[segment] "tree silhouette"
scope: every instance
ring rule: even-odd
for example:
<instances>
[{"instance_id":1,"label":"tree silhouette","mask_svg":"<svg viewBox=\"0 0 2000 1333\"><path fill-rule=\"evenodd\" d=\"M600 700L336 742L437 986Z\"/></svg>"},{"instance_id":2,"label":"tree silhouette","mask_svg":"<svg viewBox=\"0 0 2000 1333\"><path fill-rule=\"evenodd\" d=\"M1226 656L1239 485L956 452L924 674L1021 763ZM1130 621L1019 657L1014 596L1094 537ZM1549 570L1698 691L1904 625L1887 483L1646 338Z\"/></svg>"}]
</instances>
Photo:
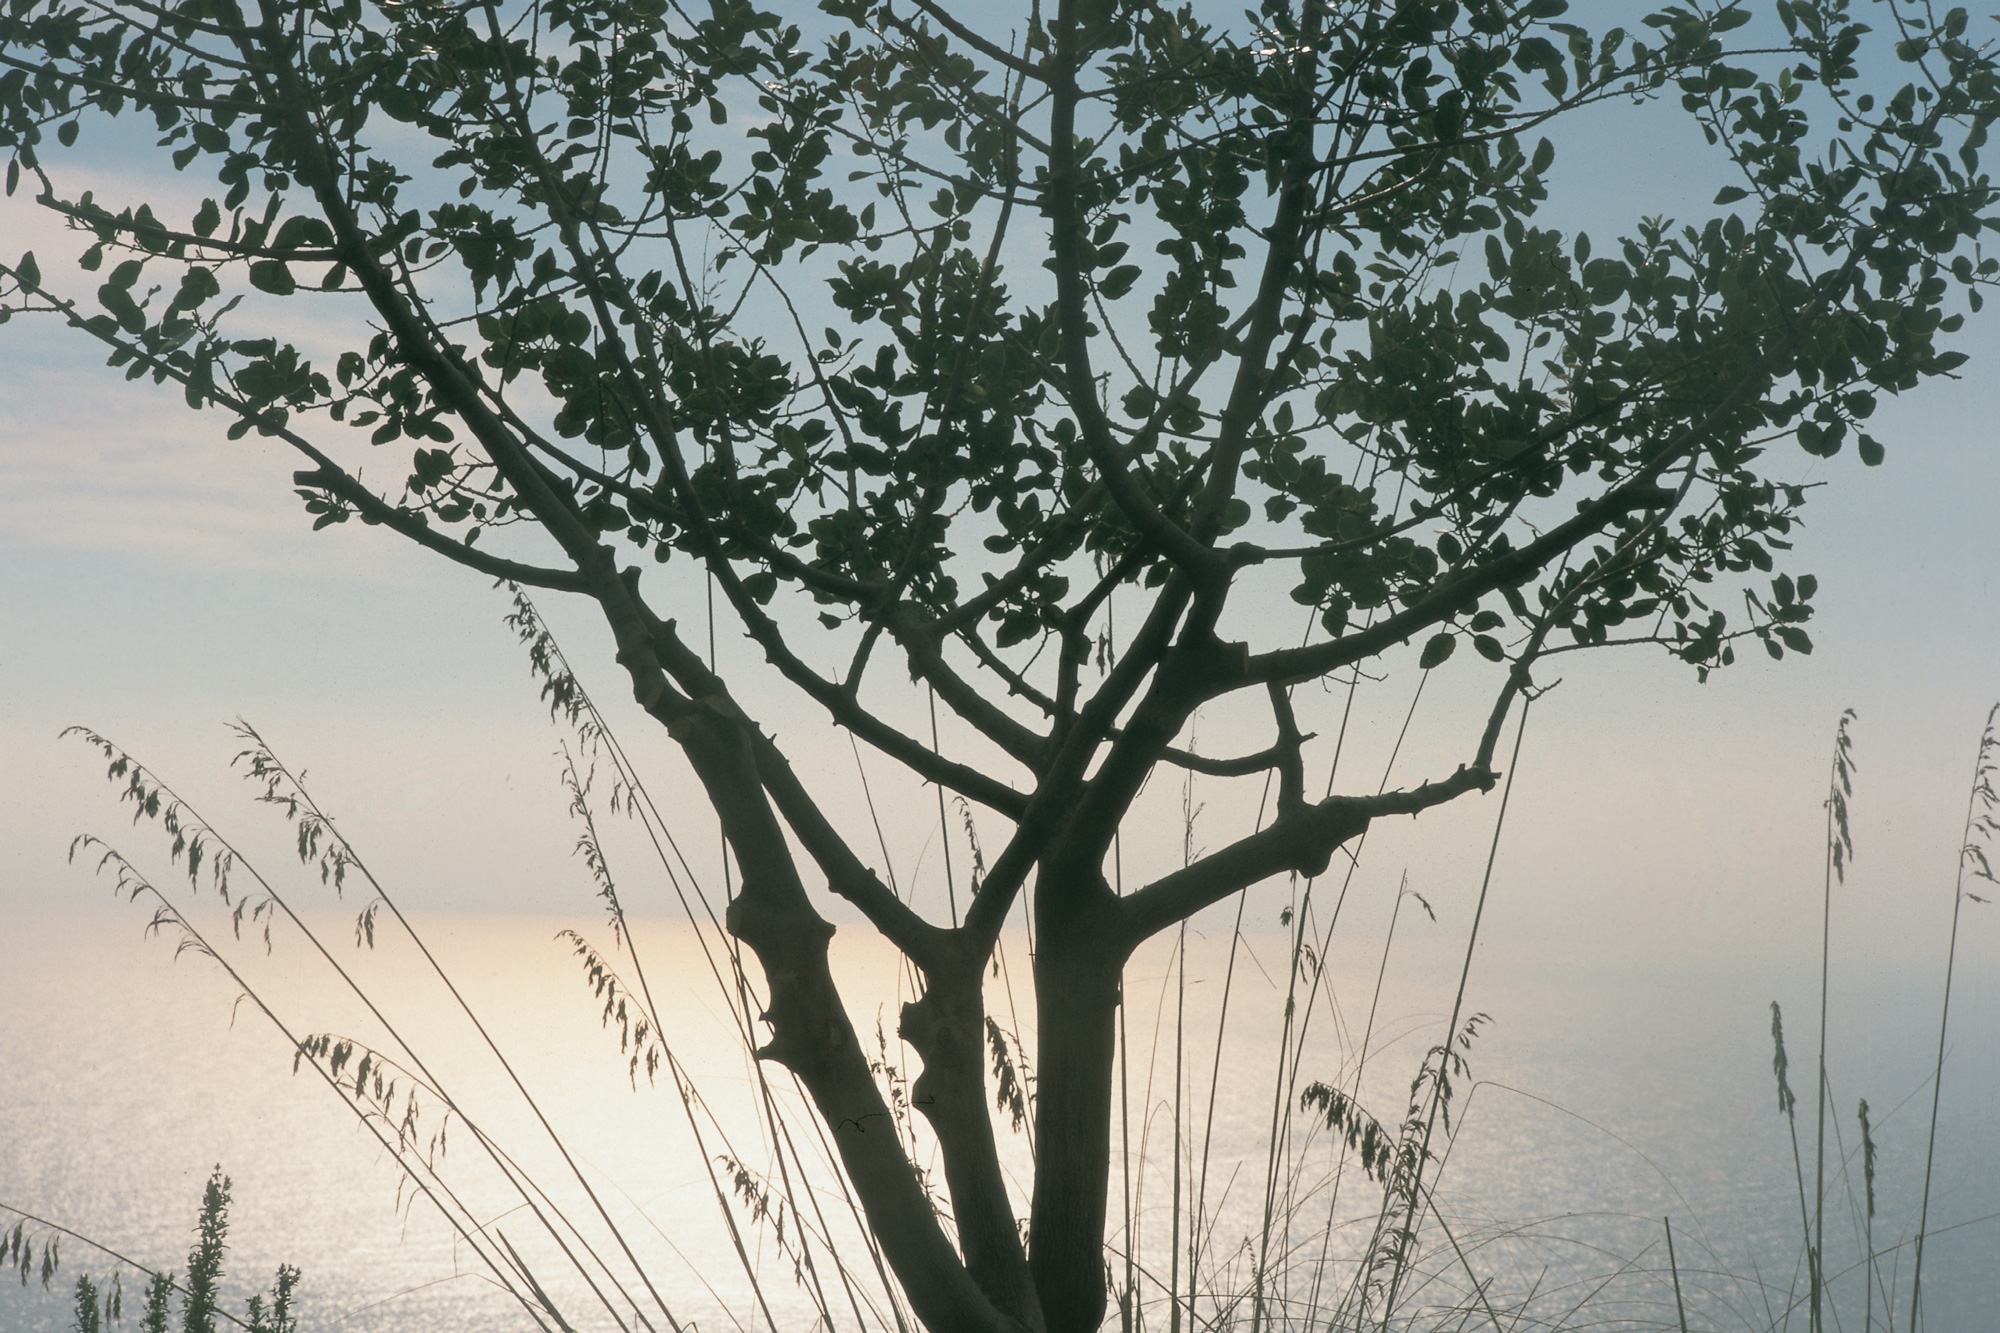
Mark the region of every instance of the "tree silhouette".
<instances>
[{"instance_id":1,"label":"tree silhouette","mask_svg":"<svg viewBox=\"0 0 2000 1333\"><path fill-rule=\"evenodd\" d=\"M70 220L100 285L27 257L0 268L0 315L47 314L112 348L110 362L299 451L298 490L317 527L360 518L482 573L594 601L638 702L681 746L741 869L727 924L762 964L771 1059L803 1081L914 1311L930 1328L1089 1330L1101 1321L1114 1036L1122 964L1140 941L1267 877L1316 873L1370 822L1492 788L1500 727L1551 655L1611 644L1656 644L1706 675L1753 637L1774 656L1807 651L1814 578L1775 571L1805 497L1792 454L1883 456L1864 426L1877 401L1964 362L1940 345L2000 268L1978 250L1996 201L1977 155L2000 104L1991 49L1968 38L1966 12L1903 2L1690 3L1597 35L1564 20L1563 0L1268 0L1249 19L1115 0L964 8L934 0L827 0L812 14L648 0L18 0L0 18L0 119L8 188ZM674 618L699 614L705 583L786 684L863 742L1009 825L961 919L928 920L879 880L757 719L763 701L719 676ZM1493 688L1458 768L1411 789L1312 799L1293 688L1410 648L1430 671L1469 641ZM1541 127L1625 98L1676 99L1741 176L1692 227L1644 218L1607 245L1536 224L1556 163ZM911 1165L829 973L821 886L857 907L917 968L924 991L901 1015L951 1201L947 1229ZM986 1079L985 963L1023 894L1035 928L1037 1169L1025 1247L1000 1169ZM1161 765L1276 782L1266 825L1122 894L1106 861L1136 795ZM56 169L85 126L127 155L212 172L219 191L192 213L65 191ZM1269 702L1269 745L1220 759L1177 745L1196 708L1239 693ZM906 673L979 739L948 750L869 701ZM1308 610L1307 637L1243 608L1275 590Z\"/></svg>"}]
</instances>

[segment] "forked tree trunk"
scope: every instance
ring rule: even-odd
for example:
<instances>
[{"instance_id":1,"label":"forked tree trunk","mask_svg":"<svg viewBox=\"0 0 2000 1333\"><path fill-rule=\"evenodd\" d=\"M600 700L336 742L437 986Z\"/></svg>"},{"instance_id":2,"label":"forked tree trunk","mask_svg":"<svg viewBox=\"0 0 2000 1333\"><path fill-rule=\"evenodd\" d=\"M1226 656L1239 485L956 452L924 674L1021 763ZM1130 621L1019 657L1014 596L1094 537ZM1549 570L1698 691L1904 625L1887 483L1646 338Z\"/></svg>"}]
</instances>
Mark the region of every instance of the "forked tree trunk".
<instances>
[{"instance_id":1,"label":"forked tree trunk","mask_svg":"<svg viewBox=\"0 0 2000 1333\"><path fill-rule=\"evenodd\" d=\"M1104 1253L1116 1023L1124 950L1111 944L1115 898L1100 874L1082 883L1051 884L1045 872L1036 892L1037 949L1034 966L1038 1009L1037 1159L1031 1216L1030 1265L1049 1333L1097 1333L1106 1308Z\"/></svg>"},{"instance_id":2,"label":"forked tree trunk","mask_svg":"<svg viewBox=\"0 0 2000 1333\"><path fill-rule=\"evenodd\" d=\"M759 778L746 733L718 707L717 716L682 719L672 725L720 817L741 871L740 887L726 914L727 928L752 948L765 976L771 1040L757 1055L779 1062L799 1076L826 1127L884 1256L893 1268L920 1322L939 1333L1021 1333L1024 1322L1001 1311L976 1281L952 1246L913 1170L830 973L827 946L834 929L813 909Z\"/></svg>"},{"instance_id":3,"label":"forked tree trunk","mask_svg":"<svg viewBox=\"0 0 2000 1333\"><path fill-rule=\"evenodd\" d=\"M980 958L966 957L960 966L932 971L924 997L902 1008L900 1032L922 1059L923 1069L912 1086L914 1104L928 1118L940 1143L960 1249L968 1272L1001 1313L1018 1321L1024 1333L1043 1333L1041 1306L1027 1263L999 1160L985 1076L985 1013L981 988L983 964Z\"/></svg>"}]
</instances>

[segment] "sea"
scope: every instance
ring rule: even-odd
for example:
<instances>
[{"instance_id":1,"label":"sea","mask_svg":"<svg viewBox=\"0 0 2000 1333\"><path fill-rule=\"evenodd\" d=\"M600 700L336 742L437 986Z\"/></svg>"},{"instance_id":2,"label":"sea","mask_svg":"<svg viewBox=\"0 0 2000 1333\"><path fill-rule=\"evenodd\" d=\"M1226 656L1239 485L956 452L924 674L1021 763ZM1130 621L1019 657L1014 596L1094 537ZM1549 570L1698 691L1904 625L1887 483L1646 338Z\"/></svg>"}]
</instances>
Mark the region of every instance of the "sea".
<instances>
[{"instance_id":1,"label":"sea","mask_svg":"<svg viewBox=\"0 0 2000 1333\"><path fill-rule=\"evenodd\" d=\"M1106 1272L1116 1293L1106 1328L1354 1328L1392 1308L1391 1328L1807 1330L1811 1316L1806 1234L1823 1236L1825 1329L1909 1329L1913 1293L1928 1333L2000 1329L2000 985L1986 968L1958 974L1938 1068L1943 963L1845 964L1828 991L1826 1115L1814 1113L1820 1001L1817 965L1756 960L1473 950L1426 923L1414 902L1394 934L1355 939L1321 927L1240 934L1223 925L1157 939L1126 974ZM720 933L682 921L635 920L621 936L602 916L375 915L372 946L352 914L284 921L211 919L199 943L126 913L26 914L0 929L0 1210L13 1269L0 1276L0 1331L54 1333L76 1327L76 1277L120 1294L123 1327L138 1327L144 1268L185 1270L205 1186L217 1171L229 1182L223 1308L239 1318L285 1263L300 1270L293 1312L307 1333L436 1333L440 1330L897 1328L900 1314L794 1085L746 1056L740 1032L757 1028L754 966L739 980ZM895 1032L912 980L867 926L843 925L832 946L854 1019L926 1180L941 1193L942 1172L906 1093L917 1063ZM1450 1046L1448 1115L1436 1116L1405 1275L1388 1291L1383 1189L1358 1160L1368 1124L1394 1143L1413 1103L1424 1122L1440 1046ZM1032 1093L1031 938L1009 931L986 989L1019 1088ZM1032 1174L1032 1135L995 1107L1007 1170L1023 1200ZM318 1034L355 1043L336 1086L297 1053ZM1302 1095L1315 1083L1357 1107L1336 1130ZM1781 1003L1790 1115L1774 1068L1773 1001Z\"/></svg>"}]
</instances>

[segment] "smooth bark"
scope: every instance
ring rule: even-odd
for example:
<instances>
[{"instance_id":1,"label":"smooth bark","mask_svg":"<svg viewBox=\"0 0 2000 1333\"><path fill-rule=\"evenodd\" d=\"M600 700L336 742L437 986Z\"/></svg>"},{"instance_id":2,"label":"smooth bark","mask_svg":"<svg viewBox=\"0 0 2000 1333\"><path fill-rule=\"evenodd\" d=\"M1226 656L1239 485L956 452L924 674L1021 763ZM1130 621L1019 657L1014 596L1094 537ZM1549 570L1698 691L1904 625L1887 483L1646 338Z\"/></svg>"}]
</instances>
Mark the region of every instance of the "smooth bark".
<instances>
[{"instance_id":1,"label":"smooth bark","mask_svg":"<svg viewBox=\"0 0 2000 1333\"><path fill-rule=\"evenodd\" d=\"M1031 1213L1030 1264L1050 1333L1096 1333L1107 1307L1104 1258L1117 1011L1125 951L1105 948L1117 901L1100 874L1052 884L1046 870L1038 880L1035 898L1039 1076L1036 1115L1037 1165Z\"/></svg>"}]
</instances>

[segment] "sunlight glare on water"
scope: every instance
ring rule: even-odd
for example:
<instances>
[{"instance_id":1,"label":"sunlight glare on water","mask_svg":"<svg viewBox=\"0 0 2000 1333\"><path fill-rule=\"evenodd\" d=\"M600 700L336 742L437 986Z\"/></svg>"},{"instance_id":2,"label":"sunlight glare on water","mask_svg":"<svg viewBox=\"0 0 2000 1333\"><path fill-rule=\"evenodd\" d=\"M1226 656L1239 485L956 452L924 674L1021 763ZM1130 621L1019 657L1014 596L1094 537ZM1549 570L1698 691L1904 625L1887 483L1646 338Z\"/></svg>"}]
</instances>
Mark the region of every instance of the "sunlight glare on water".
<instances>
[{"instance_id":1,"label":"sunlight glare on water","mask_svg":"<svg viewBox=\"0 0 2000 1333\"><path fill-rule=\"evenodd\" d=\"M137 913L19 921L0 942L0 1200L157 1267L183 1266L203 1180L218 1163L234 1183L227 1290L235 1308L284 1261L302 1267L301 1328L359 1333L533 1328L423 1199L410 1200L385 1154L310 1070L292 1076L290 1044L210 961L140 937ZM1468 1270L1493 1279L1494 1299L1588 1291L1623 1271L1583 1319L1616 1327L1674 1327L1661 1219L1672 1216L1685 1300L1704 1328L1769 1328L1803 1297L1797 1183L1772 1075L1768 1001L1786 999L1792 1087L1811 1090L1813 978L1661 964L1645 974L1572 960L1480 953L1465 1008L1492 1015L1469 1049L1436 1198L1466 1258L1429 1256L1409 1301L1459 1299ZM1295 1098L1315 1078L1350 1088L1363 1039L1362 1104L1393 1126L1422 1053L1442 1036L1462 954L1436 926L1405 923L1378 1003L1372 995L1381 941L1334 942L1317 999L1309 969L1293 981L1284 936L1256 934L1237 943L1222 1061L1213 1060L1231 939L1190 932L1184 995L1169 936L1141 952L1127 972L1128 1105L1135 1163L1113 1162L1112 1248L1127 1241L1120 1183L1133 1177L1142 1299L1159 1321L1174 1219L1169 1200L1178 1011L1186 1188L1203 1178L1204 1286L1251 1287L1260 1254L1291 1294L1341 1281L1365 1237L1327 1219L1363 1215L1380 1191L1352 1170L1337 1178L1330 1145ZM746 1252L762 1272L768 1319L752 1296L716 1201L735 1161L764 1174L773 1160L753 1112L758 1083L694 931L682 924L639 922L633 930L670 1046L713 1112L698 1148L669 1074L633 1080L561 929L574 925L608 950L609 930L584 918L418 917L418 927L500 1046L678 1319L705 1329L810 1326L814 1309L775 1233L733 1204ZM1935 998L1929 977L1884 979L1835 1002L1829 1252L1862 1227L1840 1185L1841 1163L1856 1156L1852 1103L1870 1098L1879 1142L1877 1248L1908 1240L1920 1187ZM1996 1296L1999 1173L1984 1137L2000 1098L1990 979L1969 980L1949 1066L1932 1228L1925 1264L1925 1326L1934 1333L1976 1333ZM351 918L313 917L328 945L487 1133L574 1212L594 1209L472 1030L385 917L374 952L354 950ZM386 1045L381 1032L298 938L281 933L269 959L258 944L228 954L298 1035L328 1030ZM509 1236L584 1329L612 1325L535 1237L521 1200L479 1156L470 1124L451 1121L444 1174L477 1217ZM900 979L887 948L862 927L841 928L833 950L864 1045L893 1065L915 1064L894 1037ZM112 1264L71 1240L54 1291L8 1283L0 1293L0 1328L36 1333L69 1329L67 1289L78 1271L107 1277ZM1002 1027L1032 1032L1024 936L1004 940L1013 986L988 985ZM1292 1202L1269 1203L1263 1183L1274 1114L1288 1136ZM865 1268L837 1189L820 1178L821 1218ZM1286 993L1294 984L1305 1055L1279 1075ZM1001 1118L1008 1170L1025 1199L1030 1158ZM1894 1264L1899 1325L1907 1307L1908 1248ZM1837 1290L1844 1316L1863 1300L1851 1277ZM1813 1128L1802 1101L1801 1146L1810 1173ZM128 1320L142 1282L125 1278Z\"/></svg>"}]
</instances>

